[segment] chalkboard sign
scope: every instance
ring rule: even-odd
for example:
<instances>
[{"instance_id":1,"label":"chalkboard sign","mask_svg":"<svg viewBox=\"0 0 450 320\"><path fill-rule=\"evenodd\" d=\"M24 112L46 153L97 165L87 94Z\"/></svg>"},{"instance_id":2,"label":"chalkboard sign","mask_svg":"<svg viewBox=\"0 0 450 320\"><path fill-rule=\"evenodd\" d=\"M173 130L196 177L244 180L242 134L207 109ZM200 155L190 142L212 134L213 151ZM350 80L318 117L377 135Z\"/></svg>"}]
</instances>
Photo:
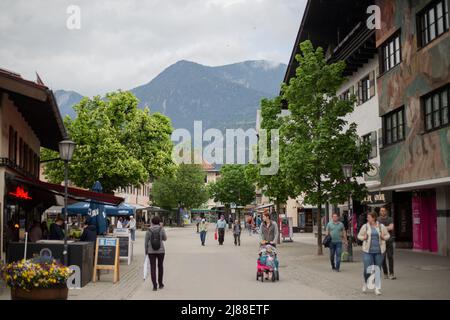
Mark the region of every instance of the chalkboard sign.
<instances>
[{"instance_id":1,"label":"chalkboard sign","mask_svg":"<svg viewBox=\"0 0 450 320\"><path fill-rule=\"evenodd\" d=\"M132 264L131 263L132 258L133 254L133 242L131 241L131 237L130 230L126 228L119 229L117 228L115 229L114 230L114 236L118 238L119 238L120 252L120 259L123 260L127 260L128 265Z\"/></svg>"},{"instance_id":2,"label":"chalkboard sign","mask_svg":"<svg viewBox=\"0 0 450 320\"><path fill-rule=\"evenodd\" d=\"M98 255L97 262L98 265L111 265L111 266L115 265L116 255L116 248L118 240L117 238L100 238L99 241L97 251Z\"/></svg>"},{"instance_id":3,"label":"chalkboard sign","mask_svg":"<svg viewBox=\"0 0 450 320\"><path fill-rule=\"evenodd\" d=\"M97 270L113 270L114 274L113 278L113 282L116 283L119 279L119 246L120 242L119 238L106 238L98 237L96 244L96 250L94 266L93 282L96 282L97 278L100 279L100 272Z\"/></svg>"},{"instance_id":4,"label":"chalkboard sign","mask_svg":"<svg viewBox=\"0 0 450 320\"><path fill-rule=\"evenodd\" d=\"M120 257L127 257L128 259L129 251L129 237L120 237L120 242L119 240L120 248Z\"/></svg>"}]
</instances>

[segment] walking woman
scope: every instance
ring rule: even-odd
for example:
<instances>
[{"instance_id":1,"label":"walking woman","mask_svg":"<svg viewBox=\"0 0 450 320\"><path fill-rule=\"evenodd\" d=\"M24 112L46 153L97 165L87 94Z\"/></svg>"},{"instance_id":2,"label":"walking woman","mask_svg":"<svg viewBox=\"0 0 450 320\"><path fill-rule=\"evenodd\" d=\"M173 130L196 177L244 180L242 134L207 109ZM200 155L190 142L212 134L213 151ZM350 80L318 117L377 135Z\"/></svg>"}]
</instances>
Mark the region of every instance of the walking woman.
<instances>
[{"instance_id":1,"label":"walking woman","mask_svg":"<svg viewBox=\"0 0 450 320\"><path fill-rule=\"evenodd\" d=\"M375 282L375 295L381 295L381 282L380 271L382 266L384 253L386 250L386 240L389 240L390 234L385 226L377 221L377 213L371 211L367 216L367 223L361 227L358 237L359 240L363 241L362 252L363 250L363 260L364 268L363 273L364 279L363 292L367 292L367 281L371 275L368 272L369 267L375 266L379 270L375 270L376 274L378 275Z\"/></svg>"},{"instance_id":2,"label":"walking woman","mask_svg":"<svg viewBox=\"0 0 450 320\"><path fill-rule=\"evenodd\" d=\"M199 224L199 229L201 242L202 246L205 246L206 235L207 233L208 225L205 219L203 218Z\"/></svg>"},{"instance_id":3,"label":"walking woman","mask_svg":"<svg viewBox=\"0 0 450 320\"><path fill-rule=\"evenodd\" d=\"M165 253L164 241L168 240L167 239L166 232L160 223L160 219L158 216L154 216L151 221L151 226L148 230L145 237L145 253L149 256L151 272L151 277L153 285L153 291L157 291L158 285L159 283L159 289L164 289L163 278L163 265ZM156 280L156 262L158 265L158 283Z\"/></svg>"},{"instance_id":4,"label":"walking woman","mask_svg":"<svg viewBox=\"0 0 450 320\"><path fill-rule=\"evenodd\" d=\"M276 240L277 242L279 232L277 223L275 221L271 221L270 215L267 211L263 215L263 220L260 226L260 230L259 230L261 242L263 244L271 244L272 246L276 246Z\"/></svg>"}]
</instances>

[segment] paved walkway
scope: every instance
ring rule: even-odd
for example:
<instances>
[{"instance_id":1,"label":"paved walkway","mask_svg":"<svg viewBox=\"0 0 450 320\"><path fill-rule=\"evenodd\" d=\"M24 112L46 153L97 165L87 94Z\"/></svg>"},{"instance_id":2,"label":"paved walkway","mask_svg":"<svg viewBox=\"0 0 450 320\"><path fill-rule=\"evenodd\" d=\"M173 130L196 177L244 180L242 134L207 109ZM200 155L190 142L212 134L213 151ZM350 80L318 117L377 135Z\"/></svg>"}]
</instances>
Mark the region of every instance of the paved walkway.
<instances>
[{"instance_id":1,"label":"paved walkway","mask_svg":"<svg viewBox=\"0 0 450 320\"><path fill-rule=\"evenodd\" d=\"M373 293L362 294L361 290L362 280L362 268L360 248L355 249L355 263L342 263L341 273L333 273L328 263L328 250L324 250L325 256L316 256L316 240L312 234L295 234L293 243L284 243L279 246L280 270L280 282L257 282L255 278L258 241L257 235L249 236L246 232L242 236L242 243L240 247L234 247L231 233L227 231L224 246L219 246L213 239L213 229L208 232L206 246L202 247L193 227L167 229L168 239L166 246L164 289L153 293L150 279L143 281L143 265L144 259L143 248L144 232L138 232L134 250L135 255L131 266L121 263L121 281L112 285L112 275L102 275L102 282L91 283L82 289L70 291L69 299L196 299L201 300L218 299L222 300L233 299L411 299L450 299L450 258L404 250L396 250L396 270L397 280L382 280L383 293L382 297L375 297ZM0 299L9 299L9 294L5 290Z\"/></svg>"}]
</instances>

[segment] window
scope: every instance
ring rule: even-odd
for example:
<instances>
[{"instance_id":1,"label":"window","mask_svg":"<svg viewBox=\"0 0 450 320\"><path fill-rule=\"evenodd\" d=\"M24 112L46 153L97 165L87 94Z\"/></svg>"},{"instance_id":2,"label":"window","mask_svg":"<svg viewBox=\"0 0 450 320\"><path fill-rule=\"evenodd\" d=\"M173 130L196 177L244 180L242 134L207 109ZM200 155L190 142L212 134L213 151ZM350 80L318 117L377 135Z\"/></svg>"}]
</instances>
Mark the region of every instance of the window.
<instances>
[{"instance_id":1,"label":"window","mask_svg":"<svg viewBox=\"0 0 450 320\"><path fill-rule=\"evenodd\" d=\"M367 76L360 80L358 84L358 99L360 104L364 103L369 100L370 94L370 82L368 74Z\"/></svg>"},{"instance_id":2,"label":"window","mask_svg":"<svg viewBox=\"0 0 450 320\"><path fill-rule=\"evenodd\" d=\"M404 140L405 134L405 128L404 107L396 110L384 116L384 133L385 141L384 141L386 145L393 144L400 141Z\"/></svg>"},{"instance_id":3,"label":"window","mask_svg":"<svg viewBox=\"0 0 450 320\"><path fill-rule=\"evenodd\" d=\"M22 138L19 138L19 167L23 167L24 160L23 153L23 142Z\"/></svg>"},{"instance_id":4,"label":"window","mask_svg":"<svg viewBox=\"0 0 450 320\"><path fill-rule=\"evenodd\" d=\"M435 1L429 6L419 13L417 18L418 22L420 47L423 47L444 33L449 30L449 16L448 5L447 0L441 0L439 1Z\"/></svg>"},{"instance_id":5,"label":"window","mask_svg":"<svg viewBox=\"0 0 450 320\"><path fill-rule=\"evenodd\" d=\"M8 157L11 162L16 163L17 143L17 133L11 125L9 128L9 132L8 141L9 139Z\"/></svg>"},{"instance_id":6,"label":"window","mask_svg":"<svg viewBox=\"0 0 450 320\"><path fill-rule=\"evenodd\" d=\"M377 133L378 132L374 131L362 137L363 142L371 145L371 150L369 154L369 159L371 159L376 158L378 153L377 146Z\"/></svg>"},{"instance_id":7,"label":"window","mask_svg":"<svg viewBox=\"0 0 450 320\"><path fill-rule=\"evenodd\" d=\"M424 107L425 123L425 127L426 131L430 131L444 127L449 124L449 112L448 114L450 95L450 87L448 84L447 86L436 91L424 97L422 102Z\"/></svg>"},{"instance_id":8,"label":"window","mask_svg":"<svg viewBox=\"0 0 450 320\"><path fill-rule=\"evenodd\" d=\"M384 43L381 47L381 53L380 55L381 59L380 64L381 68L381 72L386 72L390 70L396 66L401 63L401 45L400 32L397 32L396 34Z\"/></svg>"},{"instance_id":9,"label":"window","mask_svg":"<svg viewBox=\"0 0 450 320\"><path fill-rule=\"evenodd\" d=\"M347 90L340 95L339 98L340 100L349 101L350 101L351 96L350 91L350 89Z\"/></svg>"},{"instance_id":10,"label":"window","mask_svg":"<svg viewBox=\"0 0 450 320\"><path fill-rule=\"evenodd\" d=\"M375 71L372 71L358 82L357 86L358 104L362 104L366 102L375 96Z\"/></svg>"}]
</instances>

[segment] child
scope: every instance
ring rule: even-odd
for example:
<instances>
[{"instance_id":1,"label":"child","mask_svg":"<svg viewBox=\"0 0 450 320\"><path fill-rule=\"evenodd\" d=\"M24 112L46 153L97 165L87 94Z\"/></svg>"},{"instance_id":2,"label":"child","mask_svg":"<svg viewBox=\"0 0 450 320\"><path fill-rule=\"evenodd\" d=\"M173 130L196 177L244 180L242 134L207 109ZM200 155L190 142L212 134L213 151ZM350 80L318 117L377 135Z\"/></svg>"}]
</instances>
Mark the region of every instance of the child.
<instances>
[{"instance_id":1,"label":"child","mask_svg":"<svg viewBox=\"0 0 450 320\"><path fill-rule=\"evenodd\" d=\"M262 246L259 252L260 258L260 263L266 266L272 270L267 273L266 280L267 280L271 279L273 270L276 266L276 253L275 248L270 245L264 245L266 246Z\"/></svg>"}]
</instances>

